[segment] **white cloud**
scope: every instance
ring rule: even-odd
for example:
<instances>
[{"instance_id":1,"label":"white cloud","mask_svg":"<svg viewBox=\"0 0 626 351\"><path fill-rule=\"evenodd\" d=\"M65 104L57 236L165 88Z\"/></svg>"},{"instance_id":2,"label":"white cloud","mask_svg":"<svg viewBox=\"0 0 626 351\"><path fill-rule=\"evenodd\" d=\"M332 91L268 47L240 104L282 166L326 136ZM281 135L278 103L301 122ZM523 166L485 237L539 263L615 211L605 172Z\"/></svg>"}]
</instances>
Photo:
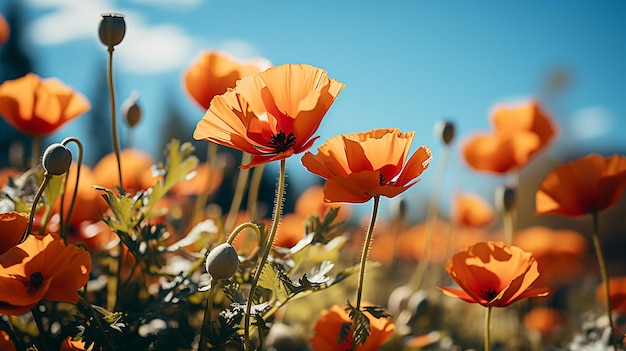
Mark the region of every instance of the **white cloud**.
<instances>
[{"instance_id":1,"label":"white cloud","mask_svg":"<svg viewBox=\"0 0 626 351\"><path fill-rule=\"evenodd\" d=\"M257 59L259 58L258 51L255 46L251 43L244 40L238 39L231 39L219 43L216 45L216 49L223 51L241 59L246 60Z\"/></svg>"},{"instance_id":2,"label":"white cloud","mask_svg":"<svg viewBox=\"0 0 626 351\"><path fill-rule=\"evenodd\" d=\"M125 15L127 28L126 35L123 41L116 49L120 69L139 74L153 74L177 69L186 65L193 54L196 46L194 39L179 26L171 23L151 24L145 24L144 15L136 12L115 8L114 3L108 0L29 0L29 4L33 6L52 10L35 19L31 26L29 36L34 44L42 46L49 46L62 44L85 39L99 42L98 34L98 26L102 13L109 12L119 12Z\"/></svg>"},{"instance_id":3,"label":"white cloud","mask_svg":"<svg viewBox=\"0 0 626 351\"><path fill-rule=\"evenodd\" d=\"M198 6L202 3L202 0L130 0L135 3L149 6L153 6L167 8L172 8L172 7L189 9L190 8L194 8Z\"/></svg>"},{"instance_id":4,"label":"white cloud","mask_svg":"<svg viewBox=\"0 0 626 351\"><path fill-rule=\"evenodd\" d=\"M591 139L608 135L612 133L615 123L612 113L606 108L599 106L590 106L576 111L571 118L568 124L569 134L575 139Z\"/></svg>"}]
</instances>

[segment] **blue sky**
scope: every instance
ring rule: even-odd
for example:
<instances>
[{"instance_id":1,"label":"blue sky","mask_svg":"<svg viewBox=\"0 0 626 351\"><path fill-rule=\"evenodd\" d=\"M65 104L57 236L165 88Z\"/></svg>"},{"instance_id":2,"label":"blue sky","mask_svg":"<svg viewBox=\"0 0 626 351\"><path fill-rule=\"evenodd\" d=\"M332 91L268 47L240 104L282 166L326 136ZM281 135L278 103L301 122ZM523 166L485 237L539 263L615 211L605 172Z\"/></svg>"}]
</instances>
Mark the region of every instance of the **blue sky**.
<instances>
[{"instance_id":1,"label":"blue sky","mask_svg":"<svg viewBox=\"0 0 626 351\"><path fill-rule=\"evenodd\" d=\"M120 102L134 91L138 91L145 116L136 133L139 146L158 156L162 147L146 136L154 134L162 119L166 97L174 100L186 116L190 140L195 124L204 115L182 92L181 74L202 49L219 49L244 59L262 57L274 63L306 63L323 68L346 85L320 127L318 145L330 136L382 127L395 127L418 132L414 146L427 145L433 148L435 166L441 147L432 135L435 122L445 117L457 123L457 148L471 133L489 129L489 110L496 102L540 96L547 77L557 71L566 73L571 83L560 93L549 100L547 106L559 125L560 135L544 157L559 159L572 154L626 150L623 136L626 126L626 2L620 1L367 1L276 1L212 0L21 0L27 11L27 41L32 48L38 73L44 77L55 76L80 91L92 92L94 71L106 59L106 51L96 38L100 14L104 12L119 12L126 15L127 36L115 51L116 85ZM454 148L445 196L456 190L477 191L489 197L495 184L503 183L504 178L474 174L463 165ZM420 197L433 187L436 167L431 168L412 192ZM79 137L83 131L77 121L58 132L59 138L72 134ZM300 173L300 162L294 159L287 163L293 172Z\"/></svg>"}]
</instances>

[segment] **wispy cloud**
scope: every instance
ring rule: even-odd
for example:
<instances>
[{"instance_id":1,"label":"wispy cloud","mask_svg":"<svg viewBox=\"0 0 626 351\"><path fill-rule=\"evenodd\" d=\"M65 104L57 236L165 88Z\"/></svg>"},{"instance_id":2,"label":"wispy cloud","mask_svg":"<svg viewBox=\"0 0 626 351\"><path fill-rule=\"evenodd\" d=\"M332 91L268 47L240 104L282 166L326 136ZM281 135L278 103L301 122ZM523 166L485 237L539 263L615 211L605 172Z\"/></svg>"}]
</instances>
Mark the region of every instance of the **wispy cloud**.
<instances>
[{"instance_id":1,"label":"wispy cloud","mask_svg":"<svg viewBox=\"0 0 626 351\"><path fill-rule=\"evenodd\" d=\"M164 8L181 8L186 9L195 8L202 4L202 0L130 0L134 3L150 6L154 6Z\"/></svg>"},{"instance_id":2,"label":"wispy cloud","mask_svg":"<svg viewBox=\"0 0 626 351\"><path fill-rule=\"evenodd\" d=\"M138 74L152 74L174 70L186 65L196 49L194 38L181 27L171 23L147 24L142 13L135 12L116 8L114 1L106 0L28 0L31 6L52 10L35 19L30 28L29 37L35 45L48 46L57 45L79 40L90 40L99 41L97 27L103 12L119 12L125 14L127 21L127 31L124 40L115 51L119 57L118 61L121 69Z\"/></svg>"},{"instance_id":3,"label":"wispy cloud","mask_svg":"<svg viewBox=\"0 0 626 351\"><path fill-rule=\"evenodd\" d=\"M616 123L611 111L601 106L590 106L579 110L574 113L567 125L569 128L568 134L569 132L572 138L580 140L585 139L592 139L604 136L610 135L615 127Z\"/></svg>"}]
</instances>

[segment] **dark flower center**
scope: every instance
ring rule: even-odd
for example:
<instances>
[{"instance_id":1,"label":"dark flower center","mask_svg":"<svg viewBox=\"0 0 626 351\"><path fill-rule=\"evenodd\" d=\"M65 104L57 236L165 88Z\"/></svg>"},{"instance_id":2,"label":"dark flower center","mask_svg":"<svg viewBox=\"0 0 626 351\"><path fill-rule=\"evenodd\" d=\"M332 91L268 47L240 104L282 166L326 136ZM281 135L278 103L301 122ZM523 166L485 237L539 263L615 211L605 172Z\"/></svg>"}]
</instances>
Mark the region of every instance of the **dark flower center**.
<instances>
[{"instance_id":1,"label":"dark flower center","mask_svg":"<svg viewBox=\"0 0 626 351\"><path fill-rule=\"evenodd\" d=\"M292 131L286 135L283 130L278 133L271 136L271 140L269 143L270 146L275 149L277 153L287 150L294 146L296 142L296 138Z\"/></svg>"},{"instance_id":2,"label":"dark flower center","mask_svg":"<svg viewBox=\"0 0 626 351\"><path fill-rule=\"evenodd\" d=\"M499 293L498 291L491 287L490 287L486 290L481 290L480 292L482 296L485 300L490 301L494 299Z\"/></svg>"},{"instance_id":3,"label":"dark flower center","mask_svg":"<svg viewBox=\"0 0 626 351\"><path fill-rule=\"evenodd\" d=\"M34 293L43 284L44 280L44 275L40 272L35 272L30 275L29 279L29 283L30 283L27 289L29 293Z\"/></svg>"},{"instance_id":4,"label":"dark flower center","mask_svg":"<svg viewBox=\"0 0 626 351\"><path fill-rule=\"evenodd\" d=\"M385 178L382 173L379 173L379 185L382 186L386 185L387 183L386 179Z\"/></svg>"}]
</instances>

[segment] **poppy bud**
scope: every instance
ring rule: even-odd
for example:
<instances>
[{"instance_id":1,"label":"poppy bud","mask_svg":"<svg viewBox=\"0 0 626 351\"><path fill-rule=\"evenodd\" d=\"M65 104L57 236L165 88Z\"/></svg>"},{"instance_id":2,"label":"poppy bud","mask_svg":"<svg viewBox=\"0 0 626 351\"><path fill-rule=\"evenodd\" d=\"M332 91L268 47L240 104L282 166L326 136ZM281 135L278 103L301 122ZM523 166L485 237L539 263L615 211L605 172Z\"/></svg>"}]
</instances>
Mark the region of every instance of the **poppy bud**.
<instances>
[{"instance_id":1,"label":"poppy bud","mask_svg":"<svg viewBox=\"0 0 626 351\"><path fill-rule=\"evenodd\" d=\"M102 43L106 45L110 48L119 44L123 39L125 34L126 28L124 17L124 15L117 13L105 13L101 15L102 17L99 28L99 36Z\"/></svg>"},{"instance_id":2,"label":"poppy bud","mask_svg":"<svg viewBox=\"0 0 626 351\"><path fill-rule=\"evenodd\" d=\"M508 186L501 186L497 188L496 193L495 203L500 210L504 212L508 212L513 211L516 205L516 189L512 187Z\"/></svg>"},{"instance_id":3,"label":"poppy bud","mask_svg":"<svg viewBox=\"0 0 626 351\"><path fill-rule=\"evenodd\" d=\"M126 121L128 125L132 128L140 122L142 113L141 108L138 103L138 94L134 91L129 98L122 104L122 110Z\"/></svg>"},{"instance_id":4,"label":"poppy bud","mask_svg":"<svg viewBox=\"0 0 626 351\"><path fill-rule=\"evenodd\" d=\"M54 175L62 175L68 172L72 161L72 155L69 149L62 144L58 143L54 143L49 146L44 152L42 162L44 170L49 174Z\"/></svg>"},{"instance_id":5,"label":"poppy bud","mask_svg":"<svg viewBox=\"0 0 626 351\"><path fill-rule=\"evenodd\" d=\"M239 265L239 261L237 253L234 247L230 244L226 243L222 243L211 250L207 257L205 265L207 272L211 275L213 279L229 279L237 270Z\"/></svg>"},{"instance_id":6,"label":"poppy bud","mask_svg":"<svg viewBox=\"0 0 626 351\"><path fill-rule=\"evenodd\" d=\"M444 120L436 123L435 128L435 137L439 138L443 141L445 145L450 145L454 138L455 134L455 127L453 122Z\"/></svg>"}]
</instances>

